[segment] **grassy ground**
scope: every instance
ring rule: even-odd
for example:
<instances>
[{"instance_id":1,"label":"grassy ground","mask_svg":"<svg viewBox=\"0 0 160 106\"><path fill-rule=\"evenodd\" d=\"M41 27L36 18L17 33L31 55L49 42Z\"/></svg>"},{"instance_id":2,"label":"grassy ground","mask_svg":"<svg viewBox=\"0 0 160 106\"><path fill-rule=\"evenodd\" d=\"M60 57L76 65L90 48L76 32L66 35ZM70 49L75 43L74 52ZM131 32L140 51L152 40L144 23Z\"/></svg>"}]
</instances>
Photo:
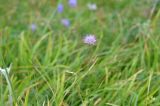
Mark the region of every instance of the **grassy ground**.
<instances>
[{"instance_id":1,"label":"grassy ground","mask_svg":"<svg viewBox=\"0 0 160 106\"><path fill-rule=\"evenodd\" d=\"M60 14L56 12L56 6L60 1L52 0L0 0L0 66L4 68L8 67L12 62L12 67L8 77L11 83L9 85L2 73L0 77L0 106L10 105L9 94L13 100L14 106L160 106L160 29L160 11L156 8L157 13L152 12L154 9L154 2L150 0L78 0L78 7L74 8L70 8L66 0L60 0L66 6L64 12ZM87 34L94 34L97 39L96 45L92 45L90 46L83 43L83 37ZM68 28L64 27L60 22L61 18L66 18L70 19L72 25ZM88 2L93 2L97 4L98 9L95 11L90 11L86 6ZM34 22L37 26L37 30L33 33L28 26ZM11 84L12 89L10 93L8 89Z\"/></svg>"}]
</instances>

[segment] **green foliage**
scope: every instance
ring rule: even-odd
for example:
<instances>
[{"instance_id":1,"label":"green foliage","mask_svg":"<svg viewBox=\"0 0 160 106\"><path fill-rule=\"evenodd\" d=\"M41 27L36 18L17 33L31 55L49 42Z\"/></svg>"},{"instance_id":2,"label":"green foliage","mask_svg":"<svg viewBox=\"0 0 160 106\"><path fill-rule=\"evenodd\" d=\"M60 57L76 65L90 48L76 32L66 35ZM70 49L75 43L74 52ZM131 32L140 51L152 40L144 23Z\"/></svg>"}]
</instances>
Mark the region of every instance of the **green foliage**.
<instances>
[{"instance_id":1,"label":"green foliage","mask_svg":"<svg viewBox=\"0 0 160 106\"><path fill-rule=\"evenodd\" d=\"M54 0L32 0L0 0L0 66L6 68L12 63L11 71L8 76L8 77L11 82L14 106L81 106L160 106L160 71L159 73L160 66L160 32L159 28L160 10L156 9L156 13L154 13L154 17L150 18L151 12L154 6L153 2L145 0L91 0L78 0L78 8L70 8L65 0L58 1ZM0 106L9 105L8 97L9 93L8 86L6 80L1 73L0 80ZM89 33L97 35L97 44L94 46L90 46L83 44L83 37ZM59 15L56 11L56 6L58 2L63 2L65 7L65 12ZM61 25L60 20L65 17L71 19L71 25L68 29ZM97 4L98 9L95 11L88 10L86 5L90 2L93 2ZM38 27L36 31L32 32L29 28L31 23L35 23Z\"/></svg>"}]
</instances>

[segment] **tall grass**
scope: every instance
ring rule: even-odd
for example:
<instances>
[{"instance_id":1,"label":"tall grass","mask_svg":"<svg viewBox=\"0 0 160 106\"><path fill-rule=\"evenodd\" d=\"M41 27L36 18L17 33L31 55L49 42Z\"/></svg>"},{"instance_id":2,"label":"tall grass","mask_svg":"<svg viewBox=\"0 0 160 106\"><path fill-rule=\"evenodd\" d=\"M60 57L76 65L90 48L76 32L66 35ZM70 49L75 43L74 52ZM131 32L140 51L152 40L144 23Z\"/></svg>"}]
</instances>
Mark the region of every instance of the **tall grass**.
<instances>
[{"instance_id":1,"label":"tall grass","mask_svg":"<svg viewBox=\"0 0 160 106\"><path fill-rule=\"evenodd\" d=\"M24 0L18 1L0 0L0 66L6 68L13 62L11 70L8 76L11 82L14 96L13 97L13 106L86 106L160 106L160 86L160 71L159 73L160 65L160 35L160 23L159 25L160 13L159 8L155 8L157 12L152 12L155 2L143 0L123 0L119 1L107 0L78 1L78 7L73 9L67 6L67 1L55 1L41 0L41 2L34 0ZM1 73L0 80L0 106L10 105L8 99L9 95L8 84ZM89 45L83 44L83 39L85 35L90 33L96 35L97 41L96 45ZM65 12L62 14L57 14L56 9L57 2L63 2L65 6ZM60 23L60 19L66 17L71 20L71 25L68 29ZM94 11L89 11L86 6L88 2L93 2L97 4L98 10ZM33 33L28 26L34 22L37 26L37 30Z\"/></svg>"}]
</instances>

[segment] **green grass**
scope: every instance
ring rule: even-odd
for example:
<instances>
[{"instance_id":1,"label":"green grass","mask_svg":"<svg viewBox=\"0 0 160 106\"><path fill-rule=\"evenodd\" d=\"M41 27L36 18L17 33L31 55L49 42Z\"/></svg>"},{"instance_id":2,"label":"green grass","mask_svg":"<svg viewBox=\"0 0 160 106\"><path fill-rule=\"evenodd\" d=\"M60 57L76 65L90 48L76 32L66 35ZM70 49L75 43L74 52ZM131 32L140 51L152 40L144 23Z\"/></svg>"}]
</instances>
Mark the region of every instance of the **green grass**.
<instances>
[{"instance_id":1,"label":"green grass","mask_svg":"<svg viewBox=\"0 0 160 106\"><path fill-rule=\"evenodd\" d=\"M70 8L65 0L61 0L65 6L65 11L61 14L56 14L56 6L59 1L53 0L0 0L0 67L7 68L12 62L12 67L8 77L11 82L12 90L13 106L160 106L160 29L159 31L160 25L159 21L160 17L160 12L159 8L155 8L157 12L154 13L150 11L154 8L154 2L145 0L80 0L78 2L78 7L74 9ZM0 106L5 106L9 105L9 85L4 76L1 73L0 80ZM97 44L94 46L83 44L83 37L89 33L97 35ZM93 2L97 4L98 8L95 12L88 10L86 6L87 2ZM65 28L60 22L60 18L69 18L71 21L71 25L69 28ZM35 33L29 29L29 26L32 22L36 23L38 27Z\"/></svg>"}]
</instances>

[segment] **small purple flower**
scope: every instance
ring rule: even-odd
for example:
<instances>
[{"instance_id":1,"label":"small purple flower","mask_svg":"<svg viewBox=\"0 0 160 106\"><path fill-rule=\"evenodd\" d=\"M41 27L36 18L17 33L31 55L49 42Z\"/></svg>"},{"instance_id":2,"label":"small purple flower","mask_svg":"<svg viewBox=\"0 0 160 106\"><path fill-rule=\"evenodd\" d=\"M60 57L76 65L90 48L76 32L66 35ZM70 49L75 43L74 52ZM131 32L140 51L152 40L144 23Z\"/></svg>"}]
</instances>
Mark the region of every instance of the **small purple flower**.
<instances>
[{"instance_id":1,"label":"small purple flower","mask_svg":"<svg viewBox=\"0 0 160 106\"><path fill-rule=\"evenodd\" d=\"M77 5L77 0L69 0L68 2L71 8L72 7L76 7Z\"/></svg>"},{"instance_id":2,"label":"small purple flower","mask_svg":"<svg viewBox=\"0 0 160 106\"><path fill-rule=\"evenodd\" d=\"M91 45L95 45L96 41L96 37L95 36L90 34L90 35L85 36L85 38L83 40L84 43L87 44Z\"/></svg>"},{"instance_id":3,"label":"small purple flower","mask_svg":"<svg viewBox=\"0 0 160 106\"><path fill-rule=\"evenodd\" d=\"M33 23L30 25L30 28L33 32L36 31L37 27L37 25Z\"/></svg>"},{"instance_id":4,"label":"small purple flower","mask_svg":"<svg viewBox=\"0 0 160 106\"><path fill-rule=\"evenodd\" d=\"M61 22L65 27L69 27L70 25L70 20L66 19L62 19Z\"/></svg>"},{"instance_id":5,"label":"small purple flower","mask_svg":"<svg viewBox=\"0 0 160 106\"><path fill-rule=\"evenodd\" d=\"M58 4L57 11L60 13L62 13L64 9L63 4L59 3L61 4Z\"/></svg>"}]
</instances>

